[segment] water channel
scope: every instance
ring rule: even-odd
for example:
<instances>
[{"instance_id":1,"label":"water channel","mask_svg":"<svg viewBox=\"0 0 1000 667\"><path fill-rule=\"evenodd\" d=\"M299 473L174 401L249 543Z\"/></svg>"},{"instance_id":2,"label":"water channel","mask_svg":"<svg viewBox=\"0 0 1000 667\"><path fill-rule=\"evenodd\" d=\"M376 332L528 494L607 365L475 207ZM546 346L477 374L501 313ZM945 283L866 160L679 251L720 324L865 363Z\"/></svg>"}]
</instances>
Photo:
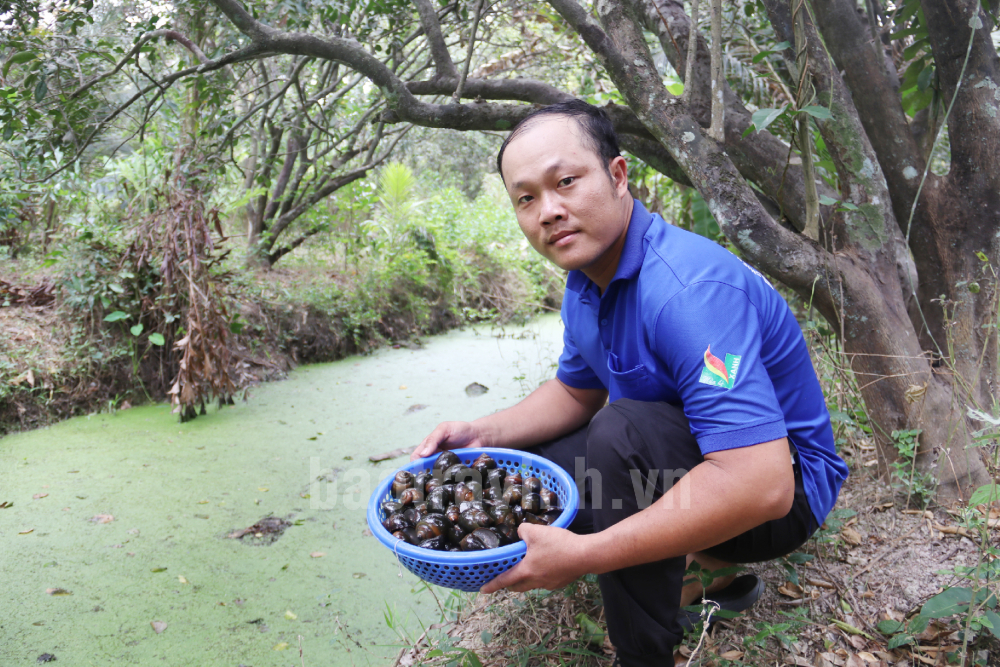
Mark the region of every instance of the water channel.
<instances>
[{"instance_id":1,"label":"water channel","mask_svg":"<svg viewBox=\"0 0 1000 667\"><path fill-rule=\"evenodd\" d=\"M521 328L475 327L428 339L420 349L383 349L369 356L299 368L286 380L252 388L246 401L181 425L166 405L153 405L74 419L0 440L0 501L14 504L0 511L0 568L4 598L0 608L0 666L35 664L44 653L55 656L59 665L223 665L233 667L387 665L401 644L392 626L414 635L441 616L436 600L410 572L400 571L392 554L366 532L365 509L373 485L406 458L371 464L368 456L415 444L442 419L473 419L507 406L554 372L551 365L560 350L561 322L552 314ZM232 537L269 516L292 523L278 538L264 533ZM473 381L489 388L486 394L470 397L464 390ZM436 588L437 598L446 604L450 591Z\"/></svg>"}]
</instances>

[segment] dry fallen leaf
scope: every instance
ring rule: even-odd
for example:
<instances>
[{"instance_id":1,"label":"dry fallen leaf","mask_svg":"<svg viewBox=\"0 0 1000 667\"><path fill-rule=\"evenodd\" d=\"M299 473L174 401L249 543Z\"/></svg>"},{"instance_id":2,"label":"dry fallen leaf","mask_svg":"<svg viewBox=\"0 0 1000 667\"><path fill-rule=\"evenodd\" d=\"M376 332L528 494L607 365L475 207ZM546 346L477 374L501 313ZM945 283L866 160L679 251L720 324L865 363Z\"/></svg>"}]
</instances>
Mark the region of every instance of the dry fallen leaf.
<instances>
[{"instance_id":1,"label":"dry fallen leaf","mask_svg":"<svg viewBox=\"0 0 1000 667\"><path fill-rule=\"evenodd\" d=\"M160 621L152 621L150 624L155 632L157 634L161 634L167 627L167 623Z\"/></svg>"},{"instance_id":2,"label":"dry fallen leaf","mask_svg":"<svg viewBox=\"0 0 1000 667\"><path fill-rule=\"evenodd\" d=\"M277 651L281 651L286 650L289 646L290 645L286 642L280 642L273 647L273 650Z\"/></svg>"},{"instance_id":3,"label":"dry fallen leaf","mask_svg":"<svg viewBox=\"0 0 1000 667\"><path fill-rule=\"evenodd\" d=\"M183 576L178 576L178 579L179 583L185 584L189 584L189 581Z\"/></svg>"},{"instance_id":4,"label":"dry fallen leaf","mask_svg":"<svg viewBox=\"0 0 1000 667\"><path fill-rule=\"evenodd\" d=\"M787 597L794 599L802 599L802 588L792 582L787 582L787 581L778 588L778 592Z\"/></svg>"},{"instance_id":5,"label":"dry fallen leaf","mask_svg":"<svg viewBox=\"0 0 1000 667\"><path fill-rule=\"evenodd\" d=\"M835 653L829 652L824 652L822 653L817 653L814 659L814 663L815 667L843 667L845 663L844 659L839 657Z\"/></svg>"},{"instance_id":6,"label":"dry fallen leaf","mask_svg":"<svg viewBox=\"0 0 1000 667\"><path fill-rule=\"evenodd\" d=\"M860 533L851 527L845 527L841 530L841 534L845 541L854 546L858 546L862 543L863 539Z\"/></svg>"},{"instance_id":7,"label":"dry fallen leaf","mask_svg":"<svg viewBox=\"0 0 1000 667\"><path fill-rule=\"evenodd\" d=\"M286 610L285 614L284 615L286 619L291 620L295 620L297 619L297 615L290 610Z\"/></svg>"},{"instance_id":8,"label":"dry fallen leaf","mask_svg":"<svg viewBox=\"0 0 1000 667\"><path fill-rule=\"evenodd\" d=\"M326 555L325 552L312 552L311 554L310 552L310 557L314 558L318 558L322 557Z\"/></svg>"},{"instance_id":9,"label":"dry fallen leaf","mask_svg":"<svg viewBox=\"0 0 1000 667\"><path fill-rule=\"evenodd\" d=\"M728 660L738 660L744 655L742 651L736 650L734 649L720 654L719 657Z\"/></svg>"},{"instance_id":10,"label":"dry fallen leaf","mask_svg":"<svg viewBox=\"0 0 1000 667\"><path fill-rule=\"evenodd\" d=\"M37 493L32 496L33 499L39 499L47 497L50 494L46 493Z\"/></svg>"},{"instance_id":11,"label":"dry fallen leaf","mask_svg":"<svg viewBox=\"0 0 1000 667\"><path fill-rule=\"evenodd\" d=\"M114 519L113 515L107 514L98 514L93 517L88 521L95 523L106 524L112 522Z\"/></svg>"},{"instance_id":12,"label":"dry fallen leaf","mask_svg":"<svg viewBox=\"0 0 1000 667\"><path fill-rule=\"evenodd\" d=\"M26 529L28 530L21 531L17 534L24 535L29 534L33 532L34 529Z\"/></svg>"},{"instance_id":13,"label":"dry fallen leaf","mask_svg":"<svg viewBox=\"0 0 1000 667\"><path fill-rule=\"evenodd\" d=\"M405 390L407 389L407 385L400 385L399 388L401 390Z\"/></svg>"},{"instance_id":14,"label":"dry fallen leaf","mask_svg":"<svg viewBox=\"0 0 1000 667\"><path fill-rule=\"evenodd\" d=\"M9 501L4 501L0 502L0 509L5 509L9 508L13 506L13 503Z\"/></svg>"},{"instance_id":15,"label":"dry fallen leaf","mask_svg":"<svg viewBox=\"0 0 1000 667\"><path fill-rule=\"evenodd\" d=\"M856 654L848 656L845 667L866 667L865 661L857 655Z\"/></svg>"},{"instance_id":16,"label":"dry fallen leaf","mask_svg":"<svg viewBox=\"0 0 1000 667\"><path fill-rule=\"evenodd\" d=\"M259 487L259 491L264 492L270 491L269 490L269 488L265 487Z\"/></svg>"},{"instance_id":17,"label":"dry fallen leaf","mask_svg":"<svg viewBox=\"0 0 1000 667\"><path fill-rule=\"evenodd\" d=\"M73 594L69 591L61 588L48 588L45 592L51 596L68 596Z\"/></svg>"}]
</instances>

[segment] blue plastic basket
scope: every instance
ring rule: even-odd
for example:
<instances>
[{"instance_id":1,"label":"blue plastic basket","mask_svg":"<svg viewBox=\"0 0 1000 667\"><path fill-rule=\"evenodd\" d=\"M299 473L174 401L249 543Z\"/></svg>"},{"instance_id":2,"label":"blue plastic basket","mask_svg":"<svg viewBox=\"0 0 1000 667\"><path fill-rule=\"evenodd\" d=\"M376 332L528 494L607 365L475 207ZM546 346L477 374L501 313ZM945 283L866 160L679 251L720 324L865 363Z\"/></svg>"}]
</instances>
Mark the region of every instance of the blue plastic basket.
<instances>
[{"instance_id":1,"label":"blue plastic basket","mask_svg":"<svg viewBox=\"0 0 1000 667\"><path fill-rule=\"evenodd\" d=\"M469 552L455 552L437 551L414 546L394 537L381 525L386 515L380 505L391 496L390 489L394 475L389 475L379 484L370 499L367 515L368 526L374 536L394 553L403 566L423 580L440 586L466 591L478 591L483 585L522 560L527 550L523 541L494 549ZM569 474L557 465L539 456L515 450L488 448L469 448L453 450L462 462L469 466L481 453L488 453L502 467L520 471L523 476L533 475L541 480L542 484L556 493L563 510L552 526L567 528L577 513L579 501L578 489ZM415 474L433 466L436 456L415 460L399 468Z\"/></svg>"}]
</instances>

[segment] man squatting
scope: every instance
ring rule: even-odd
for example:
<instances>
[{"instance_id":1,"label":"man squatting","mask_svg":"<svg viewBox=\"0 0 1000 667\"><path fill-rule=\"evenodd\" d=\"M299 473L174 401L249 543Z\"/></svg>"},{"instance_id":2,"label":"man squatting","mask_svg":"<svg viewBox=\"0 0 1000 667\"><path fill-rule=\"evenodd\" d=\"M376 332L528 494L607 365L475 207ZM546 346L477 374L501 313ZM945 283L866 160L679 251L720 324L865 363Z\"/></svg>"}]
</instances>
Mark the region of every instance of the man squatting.
<instances>
[{"instance_id":1,"label":"man squatting","mask_svg":"<svg viewBox=\"0 0 1000 667\"><path fill-rule=\"evenodd\" d=\"M621 666L673 665L673 651L683 637L684 607L706 597L730 600L739 610L753 603L764 586L754 575L740 577L751 589L732 592L734 575L715 579L705 592L697 582L684 585L685 568L692 560L709 570L773 559L793 552L813 534L833 506L848 469L835 451L829 415L801 330L785 301L760 274L714 242L668 224L629 195L626 161L620 154L613 126L603 111L579 100L538 109L514 128L499 151L497 165L524 235L538 253L569 273L562 308L564 344L556 376L511 408L471 422L441 422L413 452L413 459L460 447L522 448L552 460L589 486L571 530L522 523L518 531L528 550L522 562L481 588L484 593L562 588L586 573L598 574L609 634Z\"/></svg>"}]
</instances>

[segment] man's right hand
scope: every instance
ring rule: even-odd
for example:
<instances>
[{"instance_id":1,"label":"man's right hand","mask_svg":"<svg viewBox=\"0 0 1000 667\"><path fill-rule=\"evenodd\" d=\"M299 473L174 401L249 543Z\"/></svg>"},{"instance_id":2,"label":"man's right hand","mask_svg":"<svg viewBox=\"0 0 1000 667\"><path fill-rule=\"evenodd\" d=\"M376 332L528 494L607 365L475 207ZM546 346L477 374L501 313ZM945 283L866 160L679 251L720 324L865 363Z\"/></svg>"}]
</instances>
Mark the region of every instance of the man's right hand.
<instances>
[{"instance_id":1,"label":"man's right hand","mask_svg":"<svg viewBox=\"0 0 1000 667\"><path fill-rule=\"evenodd\" d=\"M411 454L410 461L431 456L446 450L470 447L484 447L488 445L479 429L473 423L453 421L440 423L416 448Z\"/></svg>"}]
</instances>

